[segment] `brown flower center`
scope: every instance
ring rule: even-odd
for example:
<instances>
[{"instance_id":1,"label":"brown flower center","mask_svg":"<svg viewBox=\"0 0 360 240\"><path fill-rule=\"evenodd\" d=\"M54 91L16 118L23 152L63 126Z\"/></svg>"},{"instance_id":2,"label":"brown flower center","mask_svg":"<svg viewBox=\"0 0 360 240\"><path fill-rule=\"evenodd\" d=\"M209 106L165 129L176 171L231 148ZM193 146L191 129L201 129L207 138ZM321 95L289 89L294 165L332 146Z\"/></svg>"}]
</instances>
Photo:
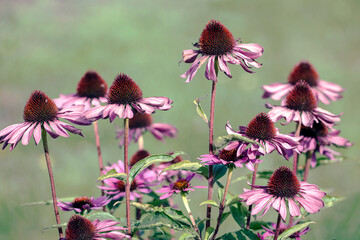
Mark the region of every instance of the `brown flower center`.
<instances>
[{"instance_id":1,"label":"brown flower center","mask_svg":"<svg viewBox=\"0 0 360 240\"><path fill-rule=\"evenodd\" d=\"M268 192L273 195L279 197L291 198L297 195L300 189L300 183L298 179L289 168L285 166L282 166L276 170L271 176L268 182Z\"/></svg>"},{"instance_id":2,"label":"brown flower center","mask_svg":"<svg viewBox=\"0 0 360 240\"><path fill-rule=\"evenodd\" d=\"M276 129L273 122L271 120L266 113L260 113L254 117L250 122L247 127L245 132L248 137L253 139L266 140L271 140L276 134Z\"/></svg>"},{"instance_id":3,"label":"brown flower center","mask_svg":"<svg viewBox=\"0 0 360 240\"><path fill-rule=\"evenodd\" d=\"M84 205L89 205L89 207L92 207L93 205L91 201L88 197L84 196L85 197L76 198L73 200L72 205L74 208L78 208L82 209Z\"/></svg>"},{"instance_id":4,"label":"brown flower center","mask_svg":"<svg viewBox=\"0 0 360 240\"><path fill-rule=\"evenodd\" d=\"M297 111L310 111L314 110L317 106L317 101L309 86L305 81L301 80L295 85L293 89L287 96L285 101L286 103L286 107Z\"/></svg>"},{"instance_id":5,"label":"brown flower center","mask_svg":"<svg viewBox=\"0 0 360 240\"><path fill-rule=\"evenodd\" d=\"M188 188L190 184L189 183L186 179L181 179L179 180L174 184L173 189L175 190L179 190L183 191L184 189Z\"/></svg>"},{"instance_id":6,"label":"brown flower center","mask_svg":"<svg viewBox=\"0 0 360 240\"><path fill-rule=\"evenodd\" d=\"M198 44L203 54L210 55L221 55L231 52L235 45L235 40L231 32L223 25L218 21L212 20L208 22L208 23L202 32Z\"/></svg>"},{"instance_id":7,"label":"brown flower center","mask_svg":"<svg viewBox=\"0 0 360 240\"><path fill-rule=\"evenodd\" d=\"M26 122L39 122L43 123L44 122L51 121L56 118L57 112L58 114L58 109L54 102L44 93L41 91L37 91L36 89L31 95L28 100L24 109L23 118Z\"/></svg>"},{"instance_id":8,"label":"brown flower center","mask_svg":"<svg viewBox=\"0 0 360 240\"><path fill-rule=\"evenodd\" d=\"M125 184L124 182L120 180L119 182L118 180L117 187L121 192L125 192ZM130 187L130 191L132 191L136 189L137 187L136 179L135 181L134 179Z\"/></svg>"},{"instance_id":9,"label":"brown flower center","mask_svg":"<svg viewBox=\"0 0 360 240\"><path fill-rule=\"evenodd\" d=\"M105 96L107 89L107 84L96 71L87 71L83 76L79 82L77 88L77 95L81 97L96 98Z\"/></svg>"},{"instance_id":10,"label":"brown flower center","mask_svg":"<svg viewBox=\"0 0 360 240\"><path fill-rule=\"evenodd\" d=\"M219 158L223 160L228 162L232 161L236 161L237 159L237 149L235 148L231 150L227 150L223 149L219 152Z\"/></svg>"},{"instance_id":11,"label":"brown flower center","mask_svg":"<svg viewBox=\"0 0 360 240\"><path fill-rule=\"evenodd\" d=\"M125 74L119 74L115 79L112 85L109 90L109 103L125 104L129 104L134 103L142 98L142 92L138 85L128 76Z\"/></svg>"},{"instance_id":12,"label":"brown flower center","mask_svg":"<svg viewBox=\"0 0 360 240\"><path fill-rule=\"evenodd\" d=\"M65 232L66 238L68 240L90 240L94 238L96 234L96 228L91 221L79 215L73 215L70 219L67 225L66 234Z\"/></svg>"},{"instance_id":13,"label":"brown flower center","mask_svg":"<svg viewBox=\"0 0 360 240\"><path fill-rule=\"evenodd\" d=\"M321 122L317 123L315 122L314 121L312 129L311 127L307 127L303 125L301 126L300 135L307 137L311 137L314 138L319 137L317 136L323 137L327 136L328 132L328 128Z\"/></svg>"},{"instance_id":14,"label":"brown flower center","mask_svg":"<svg viewBox=\"0 0 360 240\"><path fill-rule=\"evenodd\" d=\"M288 82L294 85L301 80L303 80L308 83L311 87L317 86L319 78L319 76L317 72L313 66L308 62L304 61L303 61L295 65L295 66L290 74L288 78Z\"/></svg>"},{"instance_id":15,"label":"brown flower center","mask_svg":"<svg viewBox=\"0 0 360 240\"><path fill-rule=\"evenodd\" d=\"M142 128L150 126L152 123L152 117L150 114L142 113L136 113L129 121L129 128L133 128L131 129L138 128Z\"/></svg>"},{"instance_id":16,"label":"brown flower center","mask_svg":"<svg viewBox=\"0 0 360 240\"><path fill-rule=\"evenodd\" d=\"M130 166L133 166L134 165L141 160L149 156L150 156L149 152L148 152L145 150L140 150L136 152L132 157L130 161Z\"/></svg>"}]
</instances>

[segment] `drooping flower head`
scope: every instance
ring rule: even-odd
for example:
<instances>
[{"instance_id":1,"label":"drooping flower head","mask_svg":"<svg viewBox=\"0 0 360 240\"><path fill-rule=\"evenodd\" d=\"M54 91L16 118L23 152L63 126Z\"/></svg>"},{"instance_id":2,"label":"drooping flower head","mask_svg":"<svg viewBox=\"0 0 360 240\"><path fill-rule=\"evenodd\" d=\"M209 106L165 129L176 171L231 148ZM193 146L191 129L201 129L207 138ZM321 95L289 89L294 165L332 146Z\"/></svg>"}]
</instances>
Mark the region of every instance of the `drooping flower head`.
<instances>
[{"instance_id":1,"label":"drooping flower head","mask_svg":"<svg viewBox=\"0 0 360 240\"><path fill-rule=\"evenodd\" d=\"M208 188L205 186L191 186L190 183L191 179L195 176L195 173L190 173L185 179L183 178L179 178L176 182L172 183L169 185L165 185L161 188L156 191L157 192L162 193L166 193L160 197L160 199L164 199L169 197L173 194L176 193L180 193L184 194L189 192L190 191L195 191L194 187L195 188Z\"/></svg>"},{"instance_id":2,"label":"drooping flower head","mask_svg":"<svg viewBox=\"0 0 360 240\"><path fill-rule=\"evenodd\" d=\"M94 221L93 222L77 214L72 216L67 224L67 228L65 233L66 237L66 240L104 240L108 239L119 240L131 237L119 231L127 230L127 229L116 225L121 223L111 220L107 220L101 221L99 219Z\"/></svg>"},{"instance_id":3,"label":"drooping flower head","mask_svg":"<svg viewBox=\"0 0 360 240\"><path fill-rule=\"evenodd\" d=\"M103 79L97 72L89 70L83 75L78 84L76 93L72 94L68 94L66 95L60 94L60 97L54 100L57 106L62 107L66 107L72 105L84 105L84 111L89 109L93 106L99 106L103 103L107 102L106 94L107 96L107 83Z\"/></svg>"},{"instance_id":4,"label":"drooping flower head","mask_svg":"<svg viewBox=\"0 0 360 240\"><path fill-rule=\"evenodd\" d=\"M266 231L262 234L259 234L258 232L258 237L262 240L269 240L273 239L276 231L276 223L272 223L269 228L262 226L262 228ZM307 227L303 229L294 233L288 237L291 239L301 240L301 236L306 234L306 233L310 231L310 229L311 228ZM279 235L283 233L283 232L291 227L293 227L281 222L280 223ZM293 225L294 226L299 222L297 221L295 221Z\"/></svg>"},{"instance_id":5,"label":"drooping flower head","mask_svg":"<svg viewBox=\"0 0 360 240\"><path fill-rule=\"evenodd\" d=\"M329 146L344 147L349 147L353 144L348 140L340 136L340 130L331 129L326 127L323 123L319 122L320 123L314 123L313 127L309 127L301 126L300 134L302 138L298 147L298 150L303 153L305 153L309 151L313 151L312 156L311 166L314 167L317 165L317 161L316 152L326 156L329 160L337 161L336 156L340 156L340 153L333 150L329 148Z\"/></svg>"},{"instance_id":6,"label":"drooping flower head","mask_svg":"<svg viewBox=\"0 0 360 240\"><path fill-rule=\"evenodd\" d=\"M103 180L105 186L98 186L98 188L103 189L106 194L113 200L117 200L125 196L125 182L115 178L110 178ZM132 182L130 186L130 199L135 201L135 198L140 198L143 196L140 194L144 193L146 194L151 192L151 189L148 187L152 186L144 179L142 174L138 174ZM105 175L109 170L115 169L119 173L124 173L124 163L120 160L116 163L115 163L110 166L106 166L103 172Z\"/></svg>"},{"instance_id":7,"label":"drooping flower head","mask_svg":"<svg viewBox=\"0 0 360 240\"><path fill-rule=\"evenodd\" d=\"M304 182L300 182L298 179L288 167L282 166L273 173L268 182L267 186L253 186L254 190L243 189L245 192L239 195L247 205L255 205L251 212L252 216L258 213L263 209L264 209L262 216L272 207L279 212L283 220L285 221L288 209L291 216L298 216L301 214L299 206L304 208L308 213L316 213L324 206L324 202L320 199L326 195L326 194L320 190L316 185Z\"/></svg>"},{"instance_id":8,"label":"drooping flower head","mask_svg":"<svg viewBox=\"0 0 360 240\"><path fill-rule=\"evenodd\" d=\"M131 119L136 112L149 114L154 113L156 109L163 110L169 110L171 107L172 101L165 97L157 97L143 98L143 94L140 88L130 77L122 73L117 75L114 81L109 90L108 99L108 104L105 106L101 106L95 107L87 111L84 115L87 118L93 121L95 121L101 118L105 119L109 118L111 123L117 116L120 118L127 118Z\"/></svg>"},{"instance_id":9,"label":"drooping flower head","mask_svg":"<svg viewBox=\"0 0 360 240\"><path fill-rule=\"evenodd\" d=\"M237 149L237 156L241 156L241 154L245 151L246 147L250 144L250 146L247 150L247 155L249 159L254 159L258 156L268 154L276 149L280 155L284 156L288 160L289 154L290 156L293 150L297 151L296 148L297 147L299 138L297 138L282 134L281 135L276 127L275 127L273 122L266 113L260 113L254 117L247 126L239 126L239 131L234 131L228 122L226 125L226 130L229 134L233 134L238 135L249 138L259 143L265 147L265 149L257 144L244 142L240 141L233 141L226 146L226 150ZM249 161L247 168L251 167L253 169L252 165L252 161Z\"/></svg>"},{"instance_id":10,"label":"drooping flower head","mask_svg":"<svg viewBox=\"0 0 360 240\"><path fill-rule=\"evenodd\" d=\"M69 132L83 136L80 129L75 128L71 125L58 120L59 118L63 118L75 124L82 125L88 125L92 123L80 116L83 109L84 105L74 106L70 106L65 108L59 109L56 105L53 100L49 98L46 94L37 90L32 93L27 102L24 109L23 116L24 122L19 124L12 125L0 131L0 144L3 143L3 149L10 144L10 150L12 150L18 143L21 139L23 145L27 145L33 135L36 145L41 141L41 137L42 126L51 137L56 138L60 136L69 137L68 130Z\"/></svg>"},{"instance_id":11,"label":"drooping flower head","mask_svg":"<svg viewBox=\"0 0 360 240\"><path fill-rule=\"evenodd\" d=\"M165 123L153 123L152 115L145 113L136 113L129 121L129 141L133 140L134 142L138 142L141 135L148 131L157 139L163 141L165 137L173 138L177 136L177 129L173 125ZM119 145L122 146L124 145L124 139L123 137L124 133L124 129L117 130L117 134L116 138L120 138L120 142Z\"/></svg>"},{"instance_id":12,"label":"drooping flower head","mask_svg":"<svg viewBox=\"0 0 360 240\"><path fill-rule=\"evenodd\" d=\"M252 67L258 68L262 66L253 59L259 58L263 52L263 48L257 44L242 44L239 40L235 40L231 32L221 23L215 20L210 20L202 32L199 41L193 46L199 49L197 50L183 50L183 61L186 63L192 63L192 65L188 71L181 75L182 78L187 78L186 83L191 81L200 67L206 62L207 62L205 73L205 77L208 79L216 82L217 79L215 67L215 63L218 64L219 70L225 73L228 77L232 77L229 69L227 65L228 63L242 66L245 71L252 73L250 69Z\"/></svg>"},{"instance_id":13,"label":"drooping flower head","mask_svg":"<svg viewBox=\"0 0 360 240\"><path fill-rule=\"evenodd\" d=\"M341 93L345 90L338 85L333 83L330 83L320 79L318 74L314 67L309 62L305 61L301 61L294 67L288 78L288 83L275 83L270 85L266 85L262 87L264 91L263 98L271 98L275 100L279 100L286 96L298 82L302 80L306 82L310 87L313 93L315 98L326 104L330 104L330 101L335 101L341 99L342 97Z\"/></svg>"},{"instance_id":14,"label":"drooping flower head","mask_svg":"<svg viewBox=\"0 0 360 240\"><path fill-rule=\"evenodd\" d=\"M310 88L309 84L302 80L296 83L296 84L286 97L281 106L273 106L269 104L266 104L266 107L271 108L268 114L271 119L275 122L285 117L286 125L292 121L299 123L300 121L304 126L311 127L314 122L321 122L327 127L331 127L335 125L335 122L340 121L340 115L335 115L321 108L317 107L317 101L315 97Z\"/></svg>"},{"instance_id":15,"label":"drooping flower head","mask_svg":"<svg viewBox=\"0 0 360 240\"><path fill-rule=\"evenodd\" d=\"M104 206L108 204L110 201L107 196L102 196L98 198L94 199L94 197L89 198L85 196L83 197L76 198L71 202L64 202L60 201L58 202L58 206L64 211L71 211L73 210L78 213L83 213L86 211L90 212L89 211L93 209L100 209Z\"/></svg>"}]
</instances>

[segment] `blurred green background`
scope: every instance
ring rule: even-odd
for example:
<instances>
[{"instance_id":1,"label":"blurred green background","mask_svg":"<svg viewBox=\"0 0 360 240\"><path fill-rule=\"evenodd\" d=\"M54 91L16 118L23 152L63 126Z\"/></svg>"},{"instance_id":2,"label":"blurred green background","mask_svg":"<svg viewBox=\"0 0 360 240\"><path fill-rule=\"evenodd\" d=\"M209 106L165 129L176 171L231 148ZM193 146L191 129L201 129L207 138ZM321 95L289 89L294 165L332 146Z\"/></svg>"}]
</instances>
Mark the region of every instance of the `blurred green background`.
<instances>
[{"instance_id":1,"label":"blurred green background","mask_svg":"<svg viewBox=\"0 0 360 240\"><path fill-rule=\"evenodd\" d=\"M80 0L76 1L1 1L0 8L0 130L11 124L22 122L22 111L31 92L36 89L42 90L53 99L61 93L66 94L75 92L77 82L88 69L96 70L110 85L117 73L124 72L133 78L143 90L145 96L166 96L174 100L173 109L155 114L154 121L172 123L179 129L178 139L168 139L166 144L157 142L148 133L145 137L145 146L152 154L180 150L187 152L195 162L198 156L207 152L207 126L197 115L192 100L210 93L211 83L204 78L204 66L200 69L192 82L187 84L179 76L189 68L189 64L179 64L184 49L191 49L207 22L212 19L220 20L233 34L235 38L241 37L244 43L259 43L265 48L264 55L259 60L264 66L254 74L248 74L238 66L231 66L232 80L220 74L217 92L215 120L215 136L225 135L224 125L228 120L234 127L247 124L258 112L265 111L261 85L285 81L292 67L300 60L308 60L314 65L322 79L339 84L345 88L344 99L328 106L320 105L333 113L345 112L340 123L341 135L356 143L351 149L342 151L346 161L315 169L310 174L309 182L316 184L333 195L347 197L344 201L329 209L323 209L317 214L310 216L317 223L303 239L356 239L360 235L359 218L360 212L359 157L359 78L360 2L356 0L348 1L309 0L297 1L225 0L209 1L199 0L171 1L167 0L101 1ZM0 152L0 239L8 240L27 239L56 239L57 231L43 229L55 223L51 206L20 207L24 203L50 199L50 187L41 145L36 148L33 141L27 146L19 145L11 152L7 149ZM57 189L59 197L99 195L96 180L98 176L97 159L92 126L83 128L86 138L76 137L51 139L49 143ZM123 123L117 119L112 125L107 120L99 122L104 161L112 163L122 158L123 151L118 148L114 130ZM291 165L275 154L266 157L259 170L273 169L281 165ZM191 202L195 216L204 216L205 206L197 207L206 194L199 190ZM238 227L230 217L221 232L237 231ZM231 184L230 191L239 195L246 183ZM275 222L274 210L262 219ZM237 169L235 175L249 174L248 169ZM201 102L208 113L209 102L209 96ZM283 133L293 130L293 125L284 128L278 125ZM61 212L63 222L67 221L71 214ZM136 146L131 146L130 155L136 150Z\"/></svg>"}]
</instances>

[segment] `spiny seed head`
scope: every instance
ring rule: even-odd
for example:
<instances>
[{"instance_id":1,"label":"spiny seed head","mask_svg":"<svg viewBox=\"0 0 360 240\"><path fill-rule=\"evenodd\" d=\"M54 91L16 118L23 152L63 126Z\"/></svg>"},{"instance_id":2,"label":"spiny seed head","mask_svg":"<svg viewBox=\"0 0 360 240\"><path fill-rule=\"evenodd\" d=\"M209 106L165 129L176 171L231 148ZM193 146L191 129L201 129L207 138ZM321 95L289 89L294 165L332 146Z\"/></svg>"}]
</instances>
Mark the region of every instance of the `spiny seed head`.
<instances>
[{"instance_id":1,"label":"spiny seed head","mask_svg":"<svg viewBox=\"0 0 360 240\"><path fill-rule=\"evenodd\" d=\"M317 72L313 66L308 62L307 61L303 61L295 65L295 66L290 74L288 78L288 82L294 85L301 80L303 80L308 83L311 87L317 86L319 78L319 76Z\"/></svg>"},{"instance_id":2,"label":"spiny seed head","mask_svg":"<svg viewBox=\"0 0 360 240\"><path fill-rule=\"evenodd\" d=\"M104 97L106 93L108 88L107 84L96 71L87 71L82 77L78 84L77 89L77 95L81 97L96 98L100 97Z\"/></svg>"},{"instance_id":3,"label":"spiny seed head","mask_svg":"<svg viewBox=\"0 0 360 240\"><path fill-rule=\"evenodd\" d=\"M31 95L28 100L24 109L23 118L26 122L41 122L41 123L53 120L56 116L58 112L58 109L54 102L44 93L41 91L35 90Z\"/></svg>"},{"instance_id":4,"label":"spiny seed head","mask_svg":"<svg viewBox=\"0 0 360 240\"><path fill-rule=\"evenodd\" d=\"M282 166L276 170L275 171L271 176L268 182L268 192L273 195L279 197L291 198L297 195L300 189L300 183L298 179L289 168L285 166Z\"/></svg>"},{"instance_id":5,"label":"spiny seed head","mask_svg":"<svg viewBox=\"0 0 360 240\"><path fill-rule=\"evenodd\" d=\"M129 128L133 128L131 129L138 128L144 128L150 126L152 123L152 116L151 114L143 113L136 113L129 121Z\"/></svg>"},{"instance_id":6,"label":"spiny seed head","mask_svg":"<svg viewBox=\"0 0 360 240\"><path fill-rule=\"evenodd\" d=\"M276 134L276 129L273 122L272 121L268 116L267 114L262 112L257 115L251 120L246 129L246 134L249 138L263 140L271 140Z\"/></svg>"},{"instance_id":7,"label":"spiny seed head","mask_svg":"<svg viewBox=\"0 0 360 240\"><path fill-rule=\"evenodd\" d=\"M237 157L237 149L235 148L231 150L228 150L222 149L219 153L218 157L223 160L228 162L232 161L236 161Z\"/></svg>"},{"instance_id":8,"label":"spiny seed head","mask_svg":"<svg viewBox=\"0 0 360 240\"><path fill-rule=\"evenodd\" d=\"M84 197L75 198L72 203L72 205L74 208L78 208L82 209L84 205L89 205L89 207L92 207L93 206L92 202L88 197L84 196Z\"/></svg>"},{"instance_id":9,"label":"spiny seed head","mask_svg":"<svg viewBox=\"0 0 360 240\"><path fill-rule=\"evenodd\" d=\"M130 166L133 166L134 165L141 160L149 156L150 156L149 152L145 150L140 150L136 152L132 157L130 161Z\"/></svg>"},{"instance_id":10,"label":"spiny seed head","mask_svg":"<svg viewBox=\"0 0 360 240\"><path fill-rule=\"evenodd\" d=\"M174 184L173 189L176 190L180 190L182 191L189 187L190 184L189 183L186 179L180 179Z\"/></svg>"},{"instance_id":11,"label":"spiny seed head","mask_svg":"<svg viewBox=\"0 0 360 240\"><path fill-rule=\"evenodd\" d=\"M231 32L222 24L218 21L212 20L208 22L205 28L202 32L198 44L202 53L208 55L216 55L216 56L225 54L231 52L234 47L236 43L234 38Z\"/></svg>"},{"instance_id":12,"label":"spiny seed head","mask_svg":"<svg viewBox=\"0 0 360 240\"><path fill-rule=\"evenodd\" d=\"M310 111L314 110L317 106L317 101L309 86L305 81L302 80L297 83L287 96L285 101L286 105L287 108L292 109L298 111Z\"/></svg>"},{"instance_id":13,"label":"spiny seed head","mask_svg":"<svg viewBox=\"0 0 360 240\"><path fill-rule=\"evenodd\" d=\"M125 192L125 184L124 182L120 180L119 182L118 180L117 187L119 191L120 189L120 192ZM135 179L134 179L130 186L130 190L132 191L136 189L137 188L137 184Z\"/></svg>"},{"instance_id":14,"label":"spiny seed head","mask_svg":"<svg viewBox=\"0 0 360 240\"><path fill-rule=\"evenodd\" d=\"M126 74L120 73L122 74L118 74L114 81L109 90L109 103L111 104L115 103L120 104L130 104L135 102L141 99L143 95L141 90L137 84L128 76Z\"/></svg>"},{"instance_id":15,"label":"spiny seed head","mask_svg":"<svg viewBox=\"0 0 360 240\"><path fill-rule=\"evenodd\" d=\"M68 240L90 240L94 238L96 234L96 228L93 223L89 220L81 216L76 214L71 217L67 225L66 234L65 232L66 238Z\"/></svg>"},{"instance_id":16,"label":"spiny seed head","mask_svg":"<svg viewBox=\"0 0 360 240\"><path fill-rule=\"evenodd\" d=\"M300 135L307 137L310 137L315 138L319 136L319 137L323 137L327 136L328 132L328 128L321 122L316 123L314 121L312 129L311 127L307 127L303 125L301 126Z\"/></svg>"}]
</instances>

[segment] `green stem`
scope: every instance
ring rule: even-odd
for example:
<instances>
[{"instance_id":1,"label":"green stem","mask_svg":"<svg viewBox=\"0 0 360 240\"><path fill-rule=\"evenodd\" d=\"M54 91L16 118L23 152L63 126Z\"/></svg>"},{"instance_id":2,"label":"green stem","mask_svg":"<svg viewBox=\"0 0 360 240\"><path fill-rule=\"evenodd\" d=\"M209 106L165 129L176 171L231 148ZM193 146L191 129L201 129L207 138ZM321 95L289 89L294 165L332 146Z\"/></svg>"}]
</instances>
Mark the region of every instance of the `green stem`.
<instances>
[{"instance_id":1,"label":"green stem","mask_svg":"<svg viewBox=\"0 0 360 240\"><path fill-rule=\"evenodd\" d=\"M194 229L200 238L200 233L198 228L196 224L193 216L191 212L189 204L185 193L181 193L182 200L187 211L189 215L191 223L192 223Z\"/></svg>"}]
</instances>

